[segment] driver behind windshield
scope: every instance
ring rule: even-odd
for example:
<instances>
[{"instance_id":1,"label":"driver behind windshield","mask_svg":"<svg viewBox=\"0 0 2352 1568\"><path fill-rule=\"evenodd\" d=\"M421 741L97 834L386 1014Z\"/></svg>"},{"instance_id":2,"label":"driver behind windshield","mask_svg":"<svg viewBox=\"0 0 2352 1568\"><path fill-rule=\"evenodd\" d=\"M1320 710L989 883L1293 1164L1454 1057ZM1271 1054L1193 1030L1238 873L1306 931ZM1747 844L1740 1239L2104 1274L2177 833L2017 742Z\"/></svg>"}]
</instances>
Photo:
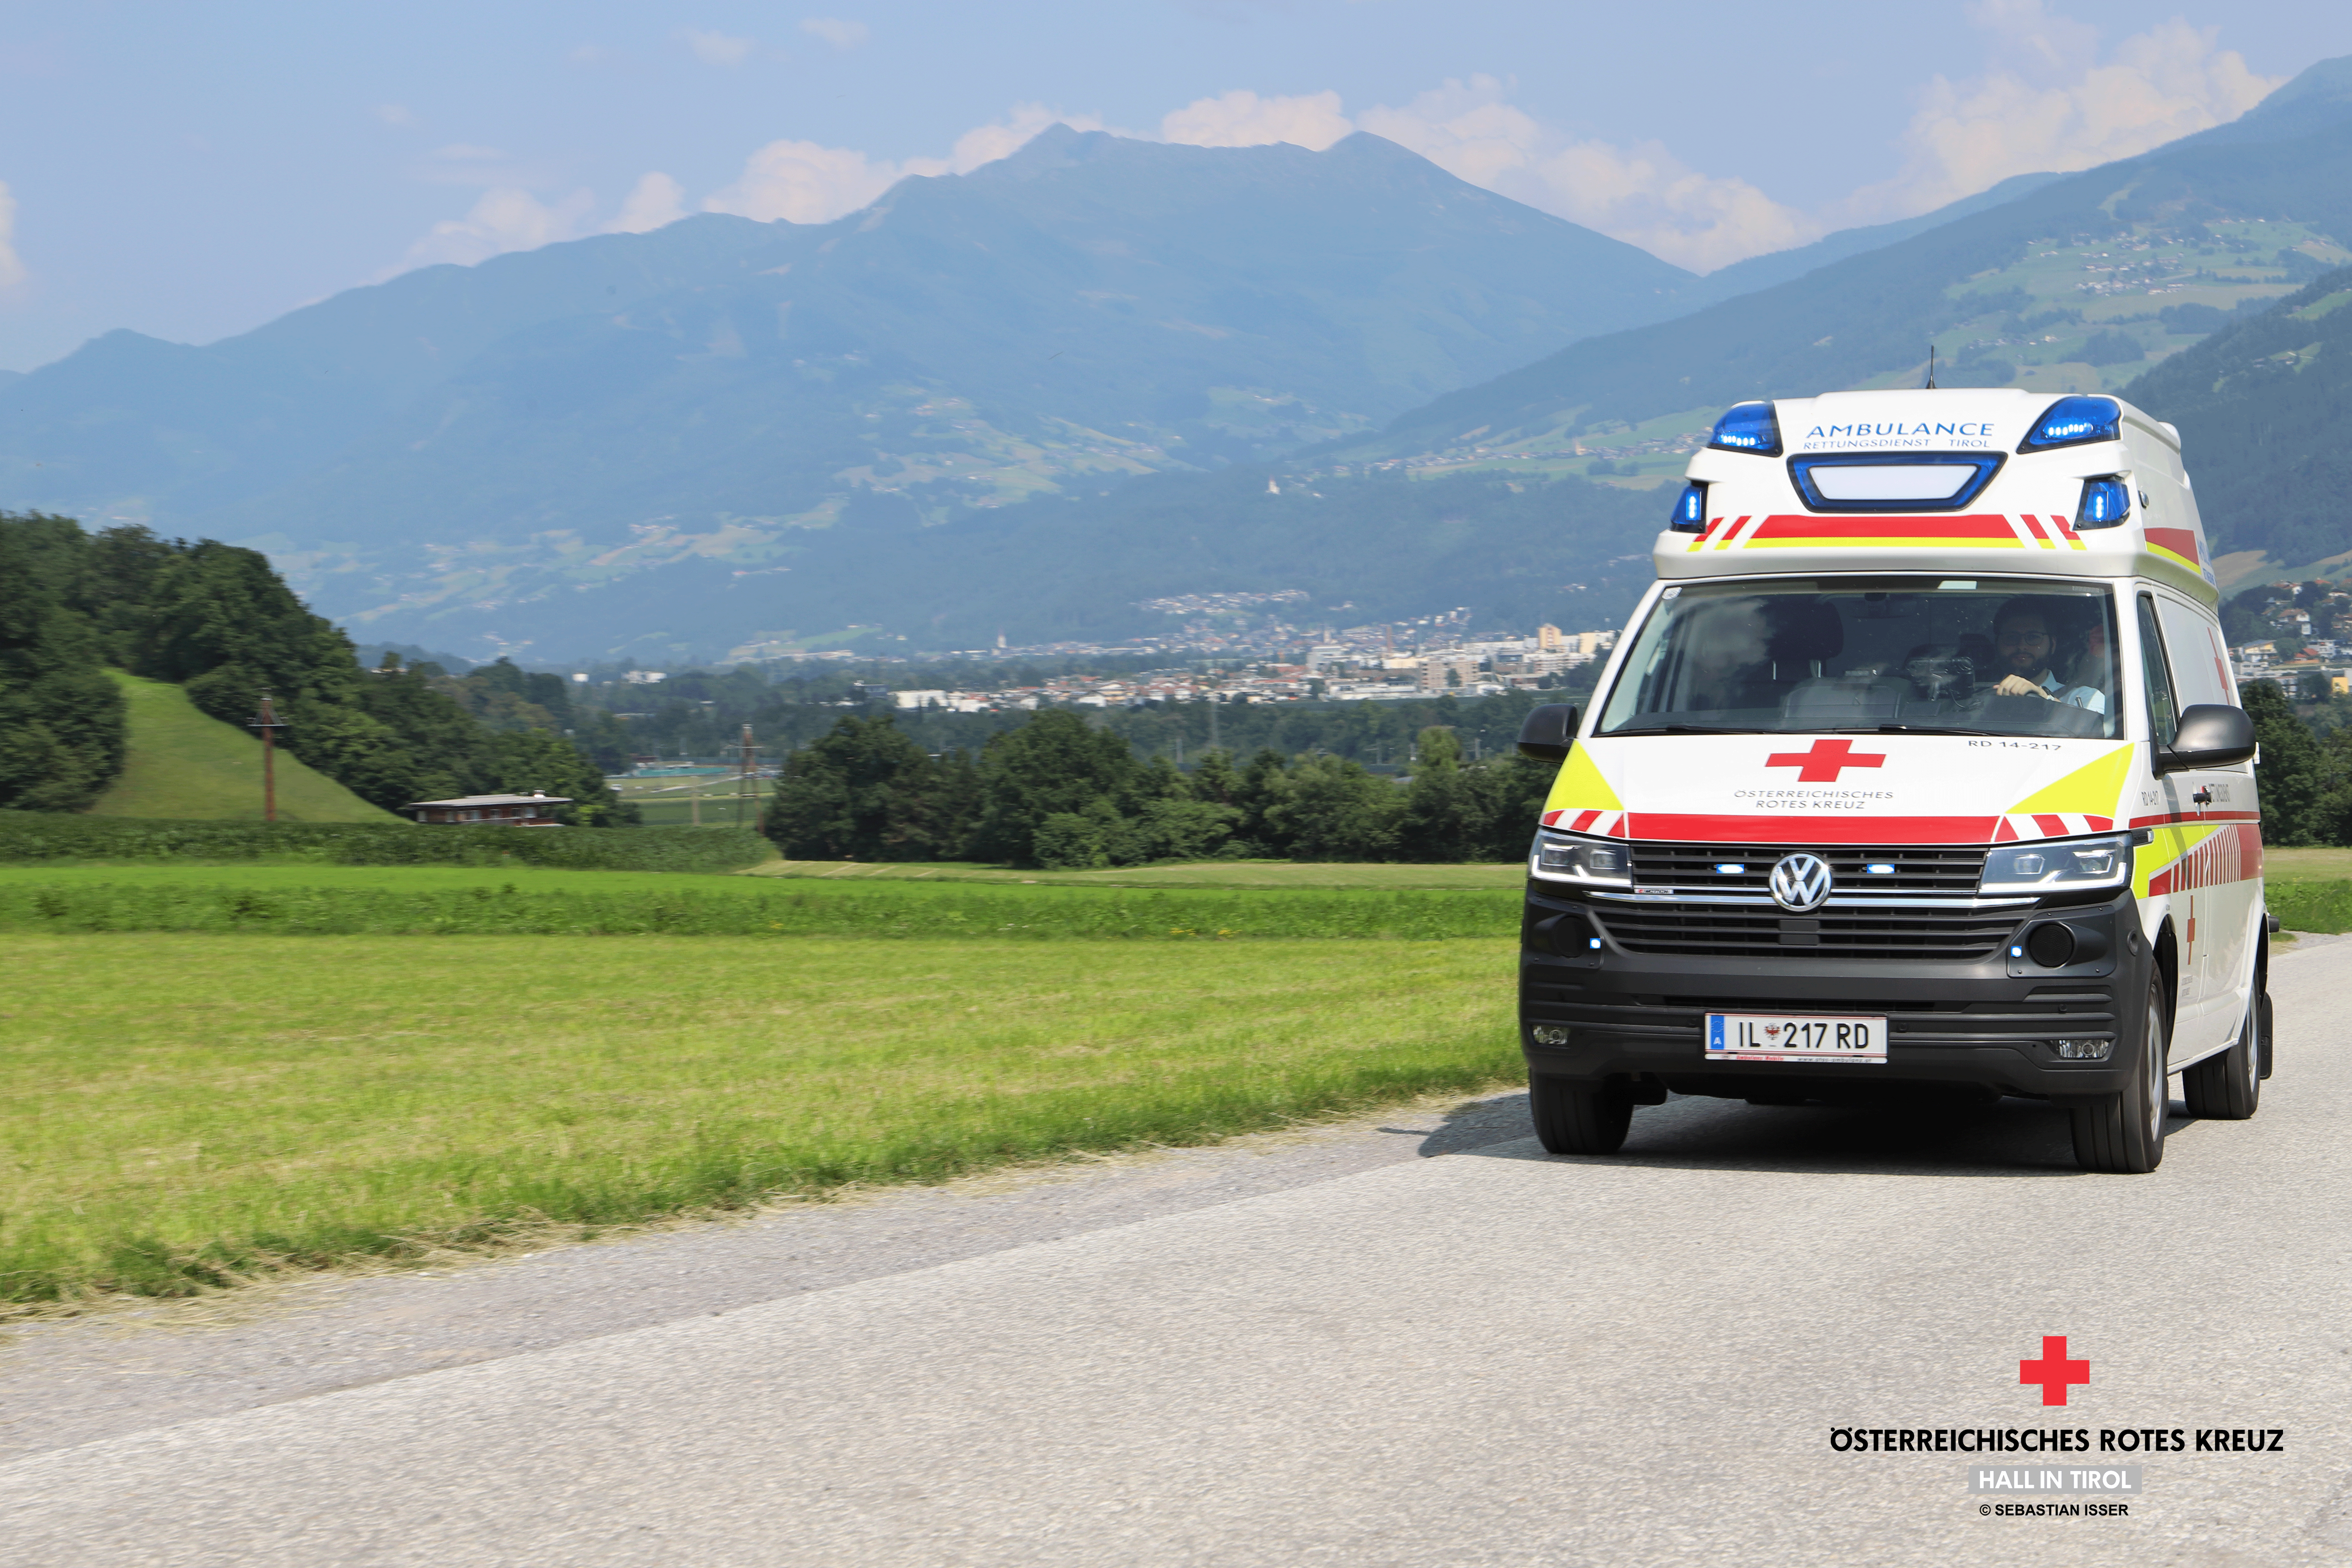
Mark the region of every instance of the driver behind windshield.
<instances>
[{"instance_id":1,"label":"driver behind windshield","mask_svg":"<svg viewBox=\"0 0 2352 1568\"><path fill-rule=\"evenodd\" d=\"M2069 682L2053 672L2060 629L2059 616L2045 600L2023 596L2008 601L1997 616L1993 627L1995 695L2040 698L2104 714L2107 711L2107 696L2096 687Z\"/></svg>"}]
</instances>

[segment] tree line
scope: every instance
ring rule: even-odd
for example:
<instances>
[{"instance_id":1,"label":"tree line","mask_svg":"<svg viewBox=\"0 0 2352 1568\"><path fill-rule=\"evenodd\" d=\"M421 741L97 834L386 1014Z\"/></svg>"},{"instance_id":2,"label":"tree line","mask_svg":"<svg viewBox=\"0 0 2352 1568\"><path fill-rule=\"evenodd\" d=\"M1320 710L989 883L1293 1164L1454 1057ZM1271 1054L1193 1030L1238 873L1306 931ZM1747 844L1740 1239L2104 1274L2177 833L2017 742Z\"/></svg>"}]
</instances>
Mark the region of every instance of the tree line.
<instances>
[{"instance_id":1,"label":"tree line","mask_svg":"<svg viewBox=\"0 0 2352 1568\"><path fill-rule=\"evenodd\" d=\"M887 861L974 859L1060 870L1221 858L1276 858L1330 861L1509 861L1524 855L1554 770L1515 754L1468 761L1454 731L1431 726L1418 735L1410 780L1402 784L1341 756L1261 750L1242 762L1223 748L1207 752L1188 773L1162 756L1141 759L1125 737L1055 708L993 735L978 750L929 754L886 714L840 717L828 733L789 756L761 817L761 830L787 858Z\"/></svg>"},{"instance_id":2,"label":"tree line","mask_svg":"<svg viewBox=\"0 0 2352 1568\"><path fill-rule=\"evenodd\" d=\"M626 732L639 751L665 755L729 755L745 721L771 757L805 746L829 731L846 708L865 717L888 710L901 731L929 752L979 752L993 735L1027 722L1024 710L961 713L934 709L898 710L870 695L883 689L1015 689L1071 670L1014 662L992 666L836 665L815 668L783 666L681 670L657 686L591 686L586 699L632 709ZM1450 728L1474 762L1510 751L1526 712L1539 703L1582 700L1600 668L1597 662L1565 672L1553 689L1470 698L1444 692L1404 700L1334 702L1157 701L1087 710L1094 725L1121 735L1143 756L1160 755L1187 769L1212 749L1241 756L1269 749L1288 755L1324 752L1379 768L1396 768L1411 755L1422 730ZM1111 673L1116 661L1105 660L1092 673Z\"/></svg>"},{"instance_id":3,"label":"tree line","mask_svg":"<svg viewBox=\"0 0 2352 1568\"><path fill-rule=\"evenodd\" d=\"M2275 681L2253 679L2241 688L2241 700L2254 723L2260 748L2257 779L2263 844L2273 847L2352 844L2352 699L2340 698L2310 705L2309 718L2301 715Z\"/></svg>"},{"instance_id":4,"label":"tree line","mask_svg":"<svg viewBox=\"0 0 2352 1568\"><path fill-rule=\"evenodd\" d=\"M572 797L568 819L585 824L617 821L623 813L593 760L562 731L579 723L619 734L608 715L572 715L558 677L530 676L507 663L457 679L432 666L363 670L341 629L309 611L261 553L209 541L167 541L136 525L86 531L71 518L0 511L0 809L72 812L91 805L121 771L128 744L126 703L105 668L180 685L199 710L240 727L254 717L264 689L287 724L279 742L299 759L381 807L464 794L541 792Z\"/></svg>"}]
</instances>

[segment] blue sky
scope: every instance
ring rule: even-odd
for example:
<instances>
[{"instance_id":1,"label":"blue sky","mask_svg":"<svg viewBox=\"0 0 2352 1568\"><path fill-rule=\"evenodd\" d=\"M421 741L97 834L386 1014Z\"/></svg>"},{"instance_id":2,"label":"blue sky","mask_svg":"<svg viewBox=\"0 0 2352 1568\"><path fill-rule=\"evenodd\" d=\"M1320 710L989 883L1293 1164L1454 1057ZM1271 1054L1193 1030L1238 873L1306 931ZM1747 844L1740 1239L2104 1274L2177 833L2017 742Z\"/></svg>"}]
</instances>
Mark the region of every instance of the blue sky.
<instances>
[{"instance_id":1,"label":"blue sky","mask_svg":"<svg viewBox=\"0 0 2352 1568\"><path fill-rule=\"evenodd\" d=\"M430 261L457 261L709 208L814 222L856 208L901 174L955 172L1006 151L1052 120L1214 145L1283 139L1319 146L1354 128L1391 135L1470 179L1703 270L1843 226L1923 211L2018 172L2089 166L2229 118L2315 60L2352 53L2352 6L2304 0L2202 0L2158 9L2103 0L1989 0L1931 7L1879 3L1616 5L1419 0L820 0L818 5L411 2L396 8L260 3L215 7L80 2L0 9L0 368L29 369L117 326L196 343L241 331L308 301Z\"/></svg>"}]
</instances>

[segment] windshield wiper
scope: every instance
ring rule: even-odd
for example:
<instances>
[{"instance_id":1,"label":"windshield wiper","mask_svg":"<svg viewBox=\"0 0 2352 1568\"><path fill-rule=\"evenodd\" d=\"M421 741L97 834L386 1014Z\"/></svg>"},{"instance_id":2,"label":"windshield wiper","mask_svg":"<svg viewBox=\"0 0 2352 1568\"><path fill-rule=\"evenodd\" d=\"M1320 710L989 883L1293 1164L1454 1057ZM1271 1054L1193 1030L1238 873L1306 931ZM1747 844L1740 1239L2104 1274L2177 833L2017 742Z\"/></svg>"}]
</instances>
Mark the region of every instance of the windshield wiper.
<instances>
[{"instance_id":1,"label":"windshield wiper","mask_svg":"<svg viewBox=\"0 0 2352 1568\"><path fill-rule=\"evenodd\" d=\"M1904 723L1882 723L1874 727L1872 732L1883 733L1895 732L1952 736L1996 736L2006 732L1968 728L1917 725Z\"/></svg>"},{"instance_id":2,"label":"windshield wiper","mask_svg":"<svg viewBox=\"0 0 2352 1568\"><path fill-rule=\"evenodd\" d=\"M1605 738L1650 734L1709 734L1713 735L1772 733L1777 732L1754 729L1679 723L1667 723L1624 728L1603 732Z\"/></svg>"}]
</instances>

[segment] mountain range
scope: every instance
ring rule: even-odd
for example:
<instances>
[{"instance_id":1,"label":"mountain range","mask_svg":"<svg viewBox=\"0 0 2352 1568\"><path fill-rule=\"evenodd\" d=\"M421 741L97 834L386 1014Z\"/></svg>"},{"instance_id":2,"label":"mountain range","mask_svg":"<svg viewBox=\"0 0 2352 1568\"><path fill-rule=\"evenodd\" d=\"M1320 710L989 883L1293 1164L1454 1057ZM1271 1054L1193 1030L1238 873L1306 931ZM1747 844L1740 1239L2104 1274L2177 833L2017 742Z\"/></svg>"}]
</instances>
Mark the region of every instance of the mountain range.
<instances>
[{"instance_id":1,"label":"mountain range","mask_svg":"<svg viewBox=\"0 0 2352 1568\"><path fill-rule=\"evenodd\" d=\"M918 649L1128 636L1168 624L1146 601L1194 593L1299 591L1311 620L1390 620L1466 604L1484 618L1599 625L1622 606L1682 452L1726 403L1841 386L1916 384L1934 342L1943 384L2139 389L2196 440L2269 371L2221 370L2192 397L2188 368L2260 342L2267 307L2352 255L2352 60L2315 66L2239 121L2086 174L2022 176L1949 208L1696 277L1621 243L1465 184L1395 144L1360 133L1329 147L1188 148L1056 128L971 174L905 180L869 209L821 226L703 215L645 235L608 235L354 289L202 349L118 331L0 387L0 502L263 547L317 606L366 637L560 659L629 655L649 664L854 640ZM2210 527L2249 560L2315 559L2352 544L2326 518L2256 537L2229 487L2201 485Z\"/></svg>"}]
</instances>

